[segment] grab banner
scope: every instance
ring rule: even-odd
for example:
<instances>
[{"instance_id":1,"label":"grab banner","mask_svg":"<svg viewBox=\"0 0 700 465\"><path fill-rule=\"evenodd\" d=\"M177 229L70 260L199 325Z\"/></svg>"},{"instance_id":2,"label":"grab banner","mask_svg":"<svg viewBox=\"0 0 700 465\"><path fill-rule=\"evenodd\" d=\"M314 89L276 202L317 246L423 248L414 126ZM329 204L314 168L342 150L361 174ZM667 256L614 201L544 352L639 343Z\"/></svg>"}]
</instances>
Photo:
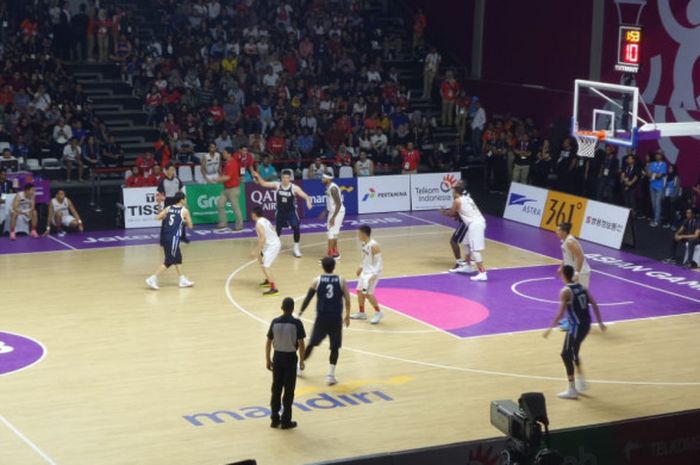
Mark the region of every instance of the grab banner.
<instances>
[{"instance_id":1,"label":"grab banner","mask_svg":"<svg viewBox=\"0 0 700 465\"><path fill-rule=\"evenodd\" d=\"M194 224L209 224L218 223L218 200L223 190L222 184L189 184L184 188L187 199L187 205L191 215ZM234 222L236 217L229 201L227 201L225 209L228 222ZM247 219L246 212L245 195L239 195L239 205L241 209L243 220ZM244 187L239 187L240 191L244 192Z\"/></svg>"},{"instance_id":2,"label":"grab banner","mask_svg":"<svg viewBox=\"0 0 700 465\"><path fill-rule=\"evenodd\" d=\"M156 203L156 187L133 187L133 188L123 188L124 220L126 229L133 228L137 228L156 227L160 226L160 222L155 219L161 207Z\"/></svg>"},{"instance_id":3,"label":"grab banner","mask_svg":"<svg viewBox=\"0 0 700 465\"><path fill-rule=\"evenodd\" d=\"M411 210L433 210L450 207L453 201L453 196L452 189L459 180L461 176L459 172L450 172L446 173L436 173L416 174L410 175L411 199Z\"/></svg>"}]
</instances>

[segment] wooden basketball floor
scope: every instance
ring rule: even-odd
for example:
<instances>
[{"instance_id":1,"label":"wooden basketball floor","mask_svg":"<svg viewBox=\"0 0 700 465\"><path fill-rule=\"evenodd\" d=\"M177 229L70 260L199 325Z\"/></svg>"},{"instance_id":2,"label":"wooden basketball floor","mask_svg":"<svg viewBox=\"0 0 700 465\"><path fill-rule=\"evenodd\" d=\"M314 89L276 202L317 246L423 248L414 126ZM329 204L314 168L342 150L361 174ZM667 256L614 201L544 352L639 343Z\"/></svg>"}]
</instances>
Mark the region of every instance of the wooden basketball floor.
<instances>
[{"instance_id":1,"label":"wooden basketball floor","mask_svg":"<svg viewBox=\"0 0 700 465\"><path fill-rule=\"evenodd\" d=\"M302 297L319 268L317 259L325 251L325 236L319 232L302 236L304 258L296 259L286 250L273 267L282 292L278 297L262 298L258 286L262 273L251 258L252 238L200 241L183 246L186 272L197 286L179 290L173 274L163 275L160 292L148 290L143 281L162 260L156 243L139 246L0 256L0 330L38 340L47 349L44 359L29 368L0 377L0 464L114 465L123 464L220 465L250 457L265 465L305 464L317 461L496 436L501 435L489 423L489 402L496 399L517 399L521 392L542 391L546 395L553 429L700 407L700 346L697 342L700 316L693 311L665 318L634 318L611 325L606 335L594 327L581 352L592 387L581 401L561 401L555 395L565 387L559 352L563 337L558 331L545 341L538 329L461 337L441 326L441 311L454 311L454 301L418 288L435 277L463 290L472 319L460 322L468 329L486 317L497 322L502 314L479 301L481 296L509 299L497 286L499 271L526 280L544 269L543 281L555 291L560 285L551 278L557 259L490 240L484 255L493 272L490 283L471 283L467 277L443 273L452 264L447 244L452 229L429 221L412 226L374 230L383 248L386 297L407 309L387 309L386 319L377 327L355 320L346 332L337 372L338 386L324 386L328 353L326 344L316 350L297 386L299 428L293 431L271 430L266 419L271 376L264 366L265 331L284 296ZM551 319L556 308L544 297L512 304L508 316L515 325L537 313ZM342 233L340 273L352 280L359 258L359 246L353 230ZM599 287L616 287L615 279L594 276ZM544 241L557 241L553 234L527 228ZM657 306L673 305L660 293Z\"/></svg>"}]
</instances>

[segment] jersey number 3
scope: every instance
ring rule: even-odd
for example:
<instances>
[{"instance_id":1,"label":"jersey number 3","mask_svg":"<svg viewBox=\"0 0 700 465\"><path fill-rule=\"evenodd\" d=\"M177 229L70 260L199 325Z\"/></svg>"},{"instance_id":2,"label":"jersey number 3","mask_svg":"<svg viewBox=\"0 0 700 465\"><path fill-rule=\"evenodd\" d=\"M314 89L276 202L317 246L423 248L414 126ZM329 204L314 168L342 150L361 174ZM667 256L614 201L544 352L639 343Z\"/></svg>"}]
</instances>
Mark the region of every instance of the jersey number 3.
<instances>
[{"instance_id":1,"label":"jersey number 3","mask_svg":"<svg viewBox=\"0 0 700 465\"><path fill-rule=\"evenodd\" d=\"M332 299L334 295L334 288L332 284L327 284L326 287L326 292L325 297L328 299Z\"/></svg>"}]
</instances>

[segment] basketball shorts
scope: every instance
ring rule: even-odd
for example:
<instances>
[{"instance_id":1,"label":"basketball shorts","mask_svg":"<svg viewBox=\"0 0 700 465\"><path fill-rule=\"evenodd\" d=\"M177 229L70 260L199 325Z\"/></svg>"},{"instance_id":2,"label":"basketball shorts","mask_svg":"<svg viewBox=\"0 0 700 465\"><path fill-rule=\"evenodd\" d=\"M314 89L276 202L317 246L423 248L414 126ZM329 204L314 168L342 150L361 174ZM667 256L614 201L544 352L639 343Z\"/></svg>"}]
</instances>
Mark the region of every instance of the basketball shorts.
<instances>
[{"instance_id":1,"label":"basketball shorts","mask_svg":"<svg viewBox=\"0 0 700 465\"><path fill-rule=\"evenodd\" d=\"M365 272L363 271L358 279L357 284L357 291L362 293L366 295L369 294L374 294L374 291L379 281L379 275L369 272Z\"/></svg>"},{"instance_id":2,"label":"basketball shorts","mask_svg":"<svg viewBox=\"0 0 700 465\"><path fill-rule=\"evenodd\" d=\"M275 223L277 227L282 228L291 227L293 228L299 226L299 219L296 211L291 210L286 212L279 212L276 214Z\"/></svg>"},{"instance_id":3,"label":"basketball shorts","mask_svg":"<svg viewBox=\"0 0 700 465\"><path fill-rule=\"evenodd\" d=\"M342 328L343 322L340 314L326 315L320 314L322 315L317 315L312 331L309 346L318 346L328 335L331 350L340 349L342 344Z\"/></svg>"},{"instance_id":4,"label":"basketball shorts","mask_svg":"<svg viewBox=\"0 0 700 465\"><path fill-rule=\"evenodd\" d=\"M469 225L462 244L469 246L472 251L481 251L485 249L485 232L486 226L485 222L474 222Z\"/></svg>"},{"instance_id":5,"label":"basketball shorts","mask_svg":"<svg viewBox=\"0 0 700 465\"><path fill-rule=\"evenodd\" d=\"M269 269L278 256L281 248L281 242L276 243L278 244L267 247L264 247L262 253L262 266Z\"/></svg>"},{"instance_id":6,"label":"basketball shorts","mask_svg":"<svg viewBox=\"0 0 700 465\"><path fill-rule=\"evenodd\" d=\"M61 218L60 223L61 221L61 226L65 228L70 227L72 222L76 221L74 217L67 213L60 217ZM55 226L55 219L52 219L52 222Z\"/></svg>"},{"instance_id":7,"label":"basketball shorts","mask_svg":"<svg viewBox=\"0 0 700 465\"><path fill-rule=\"evenodd\" d=\"M165 267L182 264L182 256L180 248L180 239L177 237L172 237L174 238L166 239L162 244L163 248L165 257L164 262Z\"/></svg>"},{"instance_id":8,"label":"basketball shorts","mask_svg":"<svg viewBox=\"0 0 700 465\"><path fill-rule=\"evenodd\" d=\"M453 234L451 240L451 242L458 244L463 243L468 230L468 226L464 222L460 221Z\"/></svg>"},{"instance_id":9,"label":"basketball shorts","mask_svg":"<svg viewBox=\"0 0 700 465\"><path fill-rule=\"evenodd\" d=\"M344 218L345 214L345 209L341 208L337 215L333 226L330 225L330 219L332 216L332 212L329 212L329 216L327 224L328 235L328 239L337 239L338 235L339 235Z\"/></svg>"}]
</instances>

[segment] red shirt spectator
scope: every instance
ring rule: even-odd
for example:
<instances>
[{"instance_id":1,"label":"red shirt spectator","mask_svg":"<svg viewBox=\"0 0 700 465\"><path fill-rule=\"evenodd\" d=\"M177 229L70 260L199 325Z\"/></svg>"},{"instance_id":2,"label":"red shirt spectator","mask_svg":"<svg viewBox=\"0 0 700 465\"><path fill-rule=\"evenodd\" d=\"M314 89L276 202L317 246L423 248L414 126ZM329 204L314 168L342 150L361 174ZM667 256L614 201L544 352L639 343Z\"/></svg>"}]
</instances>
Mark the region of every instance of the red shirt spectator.
<instances>
[{"instance_id":1,"label":"red shirt spectator","mask_svg":"<svg viewBox=\"0 0 700 465\"><path fill-rule=\"evenodd\" d=\"M232 157L237 158L239 164L239 168L242 175L245 170L252 170L254 166L255 162L253 154L249 152L247 148L242 148L242 149L234 153Z\"/></svg>"},{"instance_id":2,"label":"red shirt spectator","mask_svg":"<svg viewBox=\"0 0 700 465\"><path fill-rule=\"evenodd\" d=\"M174 105L179 103L181 99L181 95L179 91L176 89L171 90L173 91L168 92L167 89L162 93L163 97L163 102L166 104L170 105Z\"/></svg>"},{"instance_id":3,"label":"red shirt spectator","mask_svg":"<svg viewBox=\"0 0 700 465\"><path fill-rule=\"evenodd\" d=\"M14 100L13 95L14 95L10 87L10 86L7 85L3 87L2 91L0 91L0 105L5 106L12 104Z\"/></svg>"},{"instance_id":4,"label":"red shirt spectator","mask_svg":"<svg viewBox=\"0 0 700 465\"><path fill-rule=\"evenodd\" d=\"M137 167L132 168L132 175L127 178L125 184L127 188L140 187L146 187L146 180L141 174Z\"/></svg>"},{"instance_id":5,"label":"red shirt spectator","mask_svg":"<svg viewBox=\"0 0 700 465\"><path fill-rule=\"evenodd\" d=\"M260 114L261 112L259 106L254 102L249 105L246 106L244 110L245 117L249 119L258 119L260 118Z\"/></svg>"},{"instance_id":6,"label":"red shirt spectator","mask_svg":"<svg viewBox=\"0 0 700 465\"><path fill-rule=\"evenodd\" d=\"M227 160L224 166L223 172L223 176L230 178L224 182L224 188L228 189L238 187L240 184L241 168L240 157L240 153L236 152Z\"/></svg>"},{"instance_id":7,"label":"red shirt spectator","mask_svg":"<svg viewBox=\"0 0 700 465\"><path fill-rule=\"evenodd\" d=\"M427 26L427 19L426 15L422 13L418 13L414 18L414 32L418 34L422 35L424 31Z\"/></svg>"},{"instance_id":8,"label":"red shirt spectator","mask_svg":"<svg viewBox=\"0 0 700 465\"><path fill-rule=\"evenodd\" d=\"M282 65L284 69L290 76L294 77L297 73L298 65L296 57L292 50L287 54L286 54L282 60Z\"/></svg>"},{"instance_id":9,"label":"red shirt spectator","mask_svg":"<svg viewBox=\"0 0 700 465\"><path fill-rule=\"evenodd\" d=\"M401 150L402 164L402 170L405 172L416 172L420 163L420 152L414 148L412 143L409 143L407 148Z\"/></svg>"},{"instance_id":10,"label":"red shirt spectator","mask_svg":"<svg viewBox=\"0 0 700 465\"><path fill-rule=\"evenodd\" d=\"M154 150L157 155L157 157L160 161L160 166L164 168L170 163L171 153L169 145L162 139L158 139L154 144Z\"/></svg>"},{"instance_id":11,"label":"red shirt spectator","mask_svg":"<svg viewBox=\"0 0 700 465\"><path fill-rule=\"evenodd\" d=\"M379 123L378 119L374 117L369 117L364 120L364 128L371 130L373 130L377 128L379 124Z\"/></svg>"},{"instance_id":12,"label":"red shirt spectator","mask_svg":"<svg viewBox=\"0 0 700 465\"><path fill-rule=\"evenodd\" d=\"M151 187L156 187L159 185L161 176L156 176L155 174L151 174L148 178L145 178L144 186Z\"/></svg>"},{"instance_id":13,"label":"red shirt spectator","mask_svg":"<svg viewBox=\"0 0 700 465\"><path fill-rule=\"evenodd\" d=\"M284 138L279 133L275 133L275 135L269 138L267 142L266 147L267 151L276 157L277 157L286 151L286 142Z\"/></svg>"},{"instance_id":14,"label":"red shirt spectator","mask_svg":"<svg viewBox=\"0 0 700 465\"><path fill-rule=\"evenodd\" d=\"M162 105L163 101L163 95L159 92L152 92L148 93L145 100L147 105L152 107L156 107Z\"/></svg>"},{"instance_id":15,"label":"red shirt spectator","mask_svg":"<svg viewBox=\"0 0 700 465\"><path fill-rule=\"evenodd\" d=\"M442 99L448 101L454 101L456 98L459 91L459 85L456 80L452 79L446 79L441 85L440 91Z\"/></svg>"},{"instance_id":16,"label":"red shirt spectator","mask_svg":"<svg viewBox=\"0 0 700 465\"><path fill-rule=\"evenodd\" d=\"M352 122L348 115L343 115L337 119L335 123L336 128L341 132L346 135L351 133L352 129Z\"/></svg>"},{"instance_id":17,"label":"red shirt spectator","mask_svg":"<svg viewBox=\"0 0 700 465\"><path fill-rule=\"evenodd\" d=\"M32 22L28 17L21 22L20 27L22 31L25 36L30 37L36 36L38 29L38 25L36 22Z\"/></svg>"},{"instance_id":18,"label":"red shirt spectator","mask_svg":"<svg viewBox=\"0 0 700 465\"><path fill-rule=\"evenodd\" d=\"M135 164L139 169L141 173L145 176L149 176L152 170L156 163L152 153L148 152L145 154L137 157Z\"/></svg>"},{"instance_id":19,"label":"red shirt spectator","mask_svg":"<svg viewBox=\"0 0 700 465\"><path fill-rule=\"evenodd\" d=\"M223 109L220 105L216 104L209 108L209 113L215 123L217 124L221 123L224 119L225 118L225 114Z\"/></svg>"}]
</instances>

